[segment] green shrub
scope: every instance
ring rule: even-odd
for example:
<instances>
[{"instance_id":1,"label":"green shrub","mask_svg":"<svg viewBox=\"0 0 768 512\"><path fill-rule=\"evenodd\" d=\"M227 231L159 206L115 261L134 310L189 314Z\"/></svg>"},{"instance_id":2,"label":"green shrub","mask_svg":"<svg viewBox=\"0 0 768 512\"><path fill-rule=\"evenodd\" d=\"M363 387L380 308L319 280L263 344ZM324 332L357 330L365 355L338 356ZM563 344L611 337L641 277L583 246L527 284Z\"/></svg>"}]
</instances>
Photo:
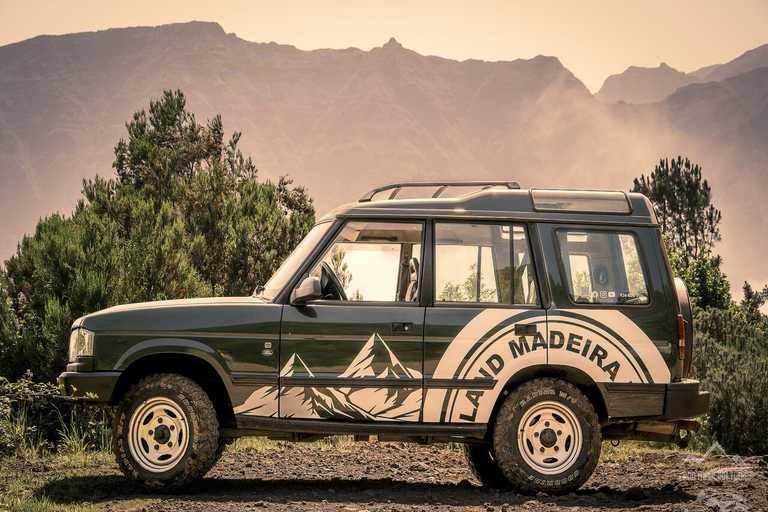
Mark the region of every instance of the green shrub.
<instances>
[{"instance_id":1,"label":"green shrub","mask_svg":"<svg viewBox=\"0 0 768 512\"><path fill-rule=\"evenodd\" d=\"M709 309L696 311L695 316L696 337L694 343L692 377L701 381L703 389L710 392L710 411L704 419L700 436L708 440L716 440L730 453L752 455L768 453L768 414L768 361L765 336L760 329L745 322L743 318L733 311Z\"/></svg>"},{"instance_id":2,"label":"green shrub","mask_svg":"<svg viewBox=\"0 0 768 512\"><path fill-rule=\"evenodd\" d=\"M55 450L61 453L80 453L93 450L108 451L110 447L112 410L108 408L102 409L82 406L61 396L58 388L55 384L34 382L31 374L27 374L23 379L13 383L0 376L0 456L19 456L27 458Z\"/></svg>"}]
</instances>

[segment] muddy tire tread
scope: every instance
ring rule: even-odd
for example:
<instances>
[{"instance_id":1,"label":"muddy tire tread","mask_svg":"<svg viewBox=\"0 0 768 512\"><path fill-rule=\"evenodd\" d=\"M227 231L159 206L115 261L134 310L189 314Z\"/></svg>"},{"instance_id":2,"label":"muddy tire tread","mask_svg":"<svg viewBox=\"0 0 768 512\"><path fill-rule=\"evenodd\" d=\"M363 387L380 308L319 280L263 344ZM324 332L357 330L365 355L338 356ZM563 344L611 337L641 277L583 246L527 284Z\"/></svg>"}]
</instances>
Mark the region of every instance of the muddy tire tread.
<instances>
[{"instance_id":1,"label":"muddy tire tread","mask_svg":"<svg viewBox=\"0 0 768 512\"><path fill-rule=\"evenodd\" d=\"M131 480L147 489L172 491L180 489L203 477L223 453L224 444L219 442L218 430L219 426L214 406L206 392L196 383L187 377L178 374L165 373L152 375L141 380L133 386L118 405L113 425L114 439L113 448L117 462L122 472ZM123 429L119 429L120 419L129 417L131 404L142 394L152 388L173 393L183 393L187 398L194 412L194 430L195 444L189 447L196 448L185 464L184 470L170 479L143 480L130 465L126 464L125 457L121 457L121 453L130 453L127 443L127 424ZM122 436L117 434L123 432Z\"/></svg>"},{"instance_id":2,"label":"muddy tire tread","mask_svg":"<svg viewBox=\"0 0 768 512\"><path fill-rule=\"evenodd\" d=\"M495 421L493 439L498 466L514 488L526 494L534 494L540 492L551 494L566 494L577 490L590 478L598 463L601 449L602 437L599 419L592 404L578 388L563 380L551 378L539 378L523 384L510 393L501 405ZM543 388L551 388L563 390L570 394L575 400L575 406L585 415L585 424L582 429L589 431L590 442L584 444L586 463L579 470L579 475L567 482L554 485L539 484L530 478L531 474L515 462L516 442L514 446L505 441L509 433L509 429L513 419L523 414L526 407L519 403L526 397ZM573 405L568 405L573 409Z\"/></svg>"},{"instance_id":3,"label":"muddy tire tread","mask_svg":"<svg viewBox=\"0 0 768 512\"><path fill-rule=\"evenodd\" d=\"M505 489L510 487L510 483L496 463L491 454L491 447L482 445L464 445L463 448L465 459L472 473L483 486L491 488Z\"/></svg>"}]
</instances>

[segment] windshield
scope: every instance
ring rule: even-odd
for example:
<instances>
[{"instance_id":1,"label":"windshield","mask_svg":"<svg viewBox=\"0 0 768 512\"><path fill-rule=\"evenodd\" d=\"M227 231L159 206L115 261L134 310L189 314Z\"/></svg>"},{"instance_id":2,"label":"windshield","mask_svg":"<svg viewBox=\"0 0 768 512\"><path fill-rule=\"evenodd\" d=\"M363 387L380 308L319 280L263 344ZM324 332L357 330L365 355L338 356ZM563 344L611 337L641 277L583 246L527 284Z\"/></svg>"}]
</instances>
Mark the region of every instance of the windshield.
<instances>
[{"instance_id":1,"label":"windshield","mask_svg":"<svg viewBox=\"0 0 768 512\"><path fill-rule=\"evenodd\" d=\"M267 283L261 296L268 301L272 301L276 295L280 292L289 280L294 276L296 272L330 227L332 222L325 222L315 226L282 264L274 275Z\"/></svg>"}]
</instances>

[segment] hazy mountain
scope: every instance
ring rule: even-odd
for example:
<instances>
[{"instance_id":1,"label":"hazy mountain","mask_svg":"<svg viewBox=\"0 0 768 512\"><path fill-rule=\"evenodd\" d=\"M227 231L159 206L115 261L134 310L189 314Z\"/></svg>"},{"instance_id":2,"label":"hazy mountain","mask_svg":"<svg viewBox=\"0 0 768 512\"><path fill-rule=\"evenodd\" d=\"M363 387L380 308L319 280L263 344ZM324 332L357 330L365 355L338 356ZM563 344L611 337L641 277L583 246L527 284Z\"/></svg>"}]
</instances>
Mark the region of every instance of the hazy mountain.
<instances>
[{"instance_id":1,"label":"hazy mountain","mask_svg":"<svg viewBox=\"0 0 768 512\"><path fill-rule=\"evenodd\" d=\"M604 103L617 103L621 101L634 104L655 102L663 100L680 87L699 81L696 77L674 69L662 62L658 68L630 67L621 74L609 76L599 91L595 94L595 98Z\"/></svg>"},{"instance_id":2,"label":"hazy mountain","mask_svg":"<svg viewBox=\"0 0 768 512\"><path fill-rule=\"evenodd\" d=\"M752 70L768 66L768 44L746 52L739 57L725 64L716 67L712 71L705 75L702 81L719 81L752 71Z\"/></svg>"},{"instance_id":3,"label":"hazy mountain","mask_svg":"<svg viewBox=\"0 0 768 512\"><path fill-rule=\"evenodd\" d=\"M694 71L688 74L696 77L699 81L703 81L706 77L706 76L722 66L722 64L716 64L712 65L706 66Z\"/></svg>"},{"instance_id":4,"label":"hazy mountain","mask_svg":"<svg viewBox=\"0 0 768 512\"><path fill-rule=\"evenodd\" d=\"M744 53L739 57L725 64L716 64L704 67L691 73L685 73L674 69L663 63L657 68L630 67L622 73L608 77L599 91L595 94L595 98L605 103L617 103L621 101L634 104L658 102L664 100L679 88L694 83L704 83L714 81L721 81L759 68L768 66L768 44L762 46Z\"/></svg>"},{"instance_id":5,"label":"hazy mountain","mask_svg":"<svg viewBox=\"0 0 768 512\"><path fill-rule=\"evenodd\" d=\"M301 51L291 46L245 42L213 23L191 23L150 28L135 28L59 36L43 36L0 48L0 261L9 257L24 232L31 233L38 218L56 211L69 215L80 195L82 177L112 175L113 147L126 134L124 123L166 89L182 88L200 121L221 112L226 132L243 131L240 147L252 156L263 180L287 174L309 189L320 215L340 203L353 201L373 187L399 180L509 179L519 181L523 187L564 187L629 189L634 177L650 173L660 158L683 154L702 166L713 187L715 204L724 211L723 245L718 248L736 285L745 278L760 285L768 281L768 274L750 251L768 251L768 241L743 242L756 214L766 218L760 191L767 185L765 75L758 69L716 83L686 85L659 104L602 104L554 56L509 62L457 61L419 55L393 40L368 52L356 49ZM741 176L749 176L749 186L740 189ZM708 74L719 72L731 63L708 70Z\"/></svg>"}]
</instances>

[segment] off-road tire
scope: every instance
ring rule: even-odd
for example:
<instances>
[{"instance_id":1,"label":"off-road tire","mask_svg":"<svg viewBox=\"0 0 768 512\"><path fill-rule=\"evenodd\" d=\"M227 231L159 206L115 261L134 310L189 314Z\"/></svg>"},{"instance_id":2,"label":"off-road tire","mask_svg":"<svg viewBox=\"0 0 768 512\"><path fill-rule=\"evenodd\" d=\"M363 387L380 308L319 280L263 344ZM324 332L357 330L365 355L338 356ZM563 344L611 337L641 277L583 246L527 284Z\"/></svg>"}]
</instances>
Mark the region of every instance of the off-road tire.
<instances>
[{"instance_id":1,"label":"off-road tire","mask_svg":"<svg viewBox=\"0 0 768 512\"><path fill-rule=\"evenodd\" d=\"M226 448L229 443L224 439L219 438L221 439L218 440L218 444L214 459L212 466L216 464L221 458L226 449Z\"/></svg>"},{"instance_id":2,"label":"off-road tire","mask_svg":"<svg viewBox=\"0 0 768 512\"><path fill-rule=\"evenodd\" d=\"M189 378L175 374L157 374L142 379L132 387L117 407L113 431L115 456L120 469L129 479L150 489L163 490L176 490L201 478L208 472L220 455L219 427L215 409L209 397L201 387Z\"/></svg>"},{"instance_id":3,"label":"off-road tire","mask_svg":"<svg viewBox=\"0 0 768 512\"><path fill-rule=\"evenodd\" d=\"M565 494L580 488L593 473L600 456L602 436L598 417L593 406L582 392L574 386L562 380L542 377L523 384L507 396L499 410L494 425L493 444L498 466L514 488L524 493L546 492L552 494Z\"/></svg>"},{"instance_id":4,"label":"off-road tire","mask_svg":"<svg viewBox=\"0 0 768 512\"><path fill-rule=\"evenodd\" d=\"M476 478L480 481L483 486L502 489L510 487L510 483L502 472L496 462L492 447L484 445L464 445L463 448L465 458L470 469Z\"/></svg>"}]
</instances>

